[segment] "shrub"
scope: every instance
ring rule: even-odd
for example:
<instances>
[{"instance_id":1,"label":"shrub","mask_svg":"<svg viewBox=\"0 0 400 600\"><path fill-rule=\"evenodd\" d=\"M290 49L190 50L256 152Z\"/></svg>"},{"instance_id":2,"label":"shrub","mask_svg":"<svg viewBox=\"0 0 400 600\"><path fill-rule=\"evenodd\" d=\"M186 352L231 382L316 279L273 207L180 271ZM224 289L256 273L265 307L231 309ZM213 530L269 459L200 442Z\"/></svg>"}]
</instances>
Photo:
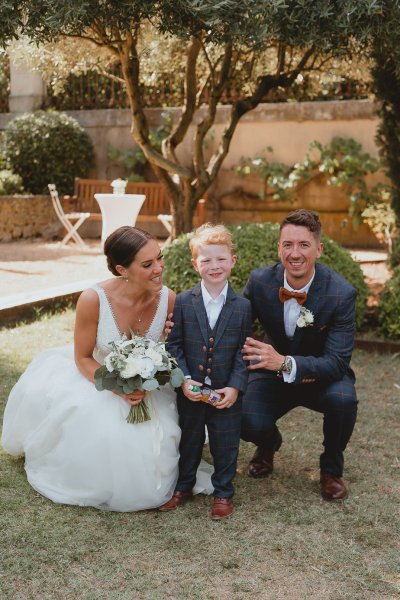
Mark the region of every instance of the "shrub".
<instances>
[{"instance_id":1,"label":"shrub","mask_svg":"<svg viewBox=\"0 0 400 600\"><path fill-rule=\"evenodd\" d=\"M5 145L5 136L4 131L1 131L0 134L0 170L2 170L6 169L6 160L4 155Z\"/></svg>"},{"instance_id":2,"label":"shrub","mask_svg":"<svg viewBox=\"0 0 400 600\"><path fill-rule=\"evenodd\" d=\"M393 238L392 245L392 251L389 257L389 265L393 270L396 266L400 265L400 237L398 233L397 232L397 236Z\"/></svg>"},{"instance_id":3,"label":"shrub","mask_svg":"<svg viewBox=\"0 0 400 600\"><path fill-rule=\"evenodd\" d=\"M238 260L233 270L230 280L234 289L238 292L242 291L251 271L258 267L278 262L277 246L279 234L279 225L270 223L261 224L247 224L227 227L232 231L235 245L235 251L238 256ZM368 290L359 264L354 261L349 253L335 241L323 236L324 251L319 261L332 268L348 280L358 291L358 295L356 303L356 322L358 329L362 324L365 313ZM164 282L177 293L193 286L198 280L198 275L193 269L190 259L191 255L188 246L189 234L183 234L164 250L166 265Z\"/></svg>"},{"instance_id":4,"label":"shrub","mask_svg":"<svg viewBox=\"0 0 400 600\"><path fill-rule=\"evenodd\" d=\"M8 170L0 170L0 195L8 195L21 193L23 190L23 185L22 178L18 175Z\"/></svg>"},{"instance_id":5,"label":"shrub","mask_svg":"<svg viewBox=\"0 0 400 600\"><path fill-rule=\"evenodd\" d=\"M55 183L60 193L73 193L74 178L78 176L85 176L92 165L94 156L92 143L88 135L75 119L63 113L39 111L34 113L25 114L10 121L5 130L4 143L4 155L7 162L7 166L22 177L25 190L34 193L48 192L47 183Z\"/></svg>"},{"instance_id":6,"label":"shrub","mask_svg":"<svg viewBox=\"0 0 400 600\"><path fill-rule=\"evenodd\" d=\"M371 187L367 185L365 175L377 173L383 166L381 161L362 151L362 146L355 140L351 138L334 137L329 144L323 145L316 140L311 143L303 161L290 166L283 163L269 161L263 156L257 156L253 159L243 158L237 170L238 174L245 177L251 173L258 173L272 191L267 191L273 200L277 199L290 201L294 198L298 189L316 176L323 174L328 185L342 188L349 198L349 214L352 218L354 227L360 225L362 208L387 201L390 197L390 188L387 184L378 183ZM272 148L268 146L267 151L272 153Z\"/></svg>"},{"instance_id":7,"label":"shrub","mask_svg":"<svg viewBox=\"0 0 400 600\"><path fill-rule=\"evenodd\" d=\"M380 299L380 305L378 319L381 333L386 337L393 339L400 339L400 266L398 266L394 269L392 277L387 282Z\"/></svg>"}]
</instances>

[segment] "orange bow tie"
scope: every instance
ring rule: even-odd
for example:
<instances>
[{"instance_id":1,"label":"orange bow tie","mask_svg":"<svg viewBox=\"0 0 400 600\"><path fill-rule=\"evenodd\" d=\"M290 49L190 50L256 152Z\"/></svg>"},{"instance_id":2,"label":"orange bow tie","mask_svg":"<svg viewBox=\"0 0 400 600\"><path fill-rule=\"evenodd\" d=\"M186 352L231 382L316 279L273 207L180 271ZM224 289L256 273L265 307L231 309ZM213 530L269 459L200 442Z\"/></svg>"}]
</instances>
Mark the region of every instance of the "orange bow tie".
<instances>
[{"instance_id":1,"label":"orange bow tie","mask_svg":"<svg viewBox=\"0 0 400 600\"><path fill-rule=\"evenodd\" d=\"M281 302L284 302L288 300L293 298L297 300L297 302L301 305L303 305L307 298L307 293L305 292L294 292L290 291L283 287L279 287L279 298Z\"/></svg>"}]
</instances>

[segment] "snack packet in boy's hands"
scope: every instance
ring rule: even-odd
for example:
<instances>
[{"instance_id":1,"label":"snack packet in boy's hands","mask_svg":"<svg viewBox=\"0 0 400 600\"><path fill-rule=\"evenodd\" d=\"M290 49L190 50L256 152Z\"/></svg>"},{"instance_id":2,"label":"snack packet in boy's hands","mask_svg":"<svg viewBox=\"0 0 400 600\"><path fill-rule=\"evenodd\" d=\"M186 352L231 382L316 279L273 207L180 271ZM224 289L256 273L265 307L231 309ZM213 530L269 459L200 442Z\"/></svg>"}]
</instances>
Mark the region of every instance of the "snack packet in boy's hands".
<instances>
[{"instance_id":1,"label":"snack packet in boy's hands","mask_svg":"<svg viewBox=\"0 0 400 600\"><path fill-rule=\"evenodd\" d=\"M195 392L200 392L202 395L201 401L210 404L214 406L223 399L223 395L210 388L206 386L198 387L200 386L189 386L189 390L190 389Z\"/></svg>"}]
</instances>

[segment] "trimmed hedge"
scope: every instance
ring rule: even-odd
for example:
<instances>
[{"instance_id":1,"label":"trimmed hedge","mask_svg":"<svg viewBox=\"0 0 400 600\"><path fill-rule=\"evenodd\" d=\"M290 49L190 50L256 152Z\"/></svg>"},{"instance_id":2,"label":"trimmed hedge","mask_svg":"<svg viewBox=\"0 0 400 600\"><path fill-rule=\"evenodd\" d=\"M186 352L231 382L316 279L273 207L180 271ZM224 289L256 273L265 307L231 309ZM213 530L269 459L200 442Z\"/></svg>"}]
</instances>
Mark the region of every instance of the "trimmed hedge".
<instances>
[{"instance_id":1,"label":"trimmed hedge","mask_svg":"<svg viewBox=\"0 0 400 600\"><path fill-rule=\"evenodd\" d=\"M394 269L392 277L387 282L380 298L380 303L378 316L378 320L381 332L385 337L396 340L400 340L400 265Z\"/></svg>"},{"instance_id":2,"label":"trimmed hedge","mask_svg":"<svg viewBox=\"0 0 400 600\"><path fill-rule=\"evenodd\" d=\"M279 234L279 225L270 223L255 224L251 223L235 226L227 226L232 233L235 245L235 252L238 256L238 260L232 272L230 280L233 287L237 292L242 291L252 270L279 261L277 250ZM329 238L323 235L324 249L320 261L336 271L350 282L359 291L356 303L356 320L357 328L361 327L365 314L368 289L363 277L362 271L358 263L353 260L349 252ZM193 286L198 280L198 274L194 270L191 264L191 256L188 244L190 234L183 234L170 245L164 249L165 263L164 282L177 293Z\"/></svg>"},{"instance_id":3,"label":"trimmed hedge","mask_svg":"<svg viewBox=\"0 0 400 600\"><path fill-rule=\"evenodd\" d=\"M74 177L85 177L94 163L94 156L93 145L87 133L76 120L64 113L38 111L19 116L10 121L5 129L3 141L4 146L3 153L8 168L22 177L25 191L34 194L48 193L47 185L54 182L59 192L65 194L73 194Z\"/></svg>"}]
</instances>

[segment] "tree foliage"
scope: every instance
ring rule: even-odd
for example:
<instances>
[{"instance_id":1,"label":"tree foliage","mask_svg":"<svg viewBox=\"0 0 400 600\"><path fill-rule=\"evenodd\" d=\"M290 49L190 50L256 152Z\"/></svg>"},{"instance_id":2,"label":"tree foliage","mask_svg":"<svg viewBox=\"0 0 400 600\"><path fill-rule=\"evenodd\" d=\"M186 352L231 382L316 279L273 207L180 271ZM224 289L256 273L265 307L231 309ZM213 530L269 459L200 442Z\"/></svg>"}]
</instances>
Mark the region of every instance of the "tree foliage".
<instances>
[{"instance_id":1,"label":"tree foliage","mask_svg":"<svg viewBox=\"0 0 400 600\"><path fill-rule=\"evenodd\" d=\"M136 142L169 192L176 233L191 229L195 207L215 178L228 152L232 138L240 118L279 89L289 89L300 76L323 68L331 58L346 56L354 39L361 45L368 45L376 30L385 2L381 0L301 0L124 0L17 0L0 5L0 17L3 27L1 34L3 41L18 36L21 31L36 42L47 42L65 36L89 41L100 49L106 48L120 64L132 115L132 132ZM172 61L170 69L182 69L181 76L184 83L185 96L180 115L159 151L151 144L149 127L144 110L142 72L148 52L158 51L142 41L148 31L164 40L179 39L180 61ZM232 105L229 119L212 156L207 156L206 139L215 121L217 107L233 84L237 87L237 96ZM180 150L187 135L193 138L193 148L190 160ZM180 183L176 183L175 174L179 175Z\"/></svg>"},{"instance_id":2,"label":"tree foliage","mask_svg":"<svg viewBox=\"0 0 400 600\"><path fill-rule=\"evenodd\" d=\"M372 54L374 64L372 69L373 81L373 87L377 98L380 102L379 109L380 123L377 136L377 142L380 149L380 153L387 167L387 172L392 184L392 205L400 224L400 31L399 27L400 19L400 2L389 0L385 5L384 17L373 39Z\"/></svg>"}]
</instances>

